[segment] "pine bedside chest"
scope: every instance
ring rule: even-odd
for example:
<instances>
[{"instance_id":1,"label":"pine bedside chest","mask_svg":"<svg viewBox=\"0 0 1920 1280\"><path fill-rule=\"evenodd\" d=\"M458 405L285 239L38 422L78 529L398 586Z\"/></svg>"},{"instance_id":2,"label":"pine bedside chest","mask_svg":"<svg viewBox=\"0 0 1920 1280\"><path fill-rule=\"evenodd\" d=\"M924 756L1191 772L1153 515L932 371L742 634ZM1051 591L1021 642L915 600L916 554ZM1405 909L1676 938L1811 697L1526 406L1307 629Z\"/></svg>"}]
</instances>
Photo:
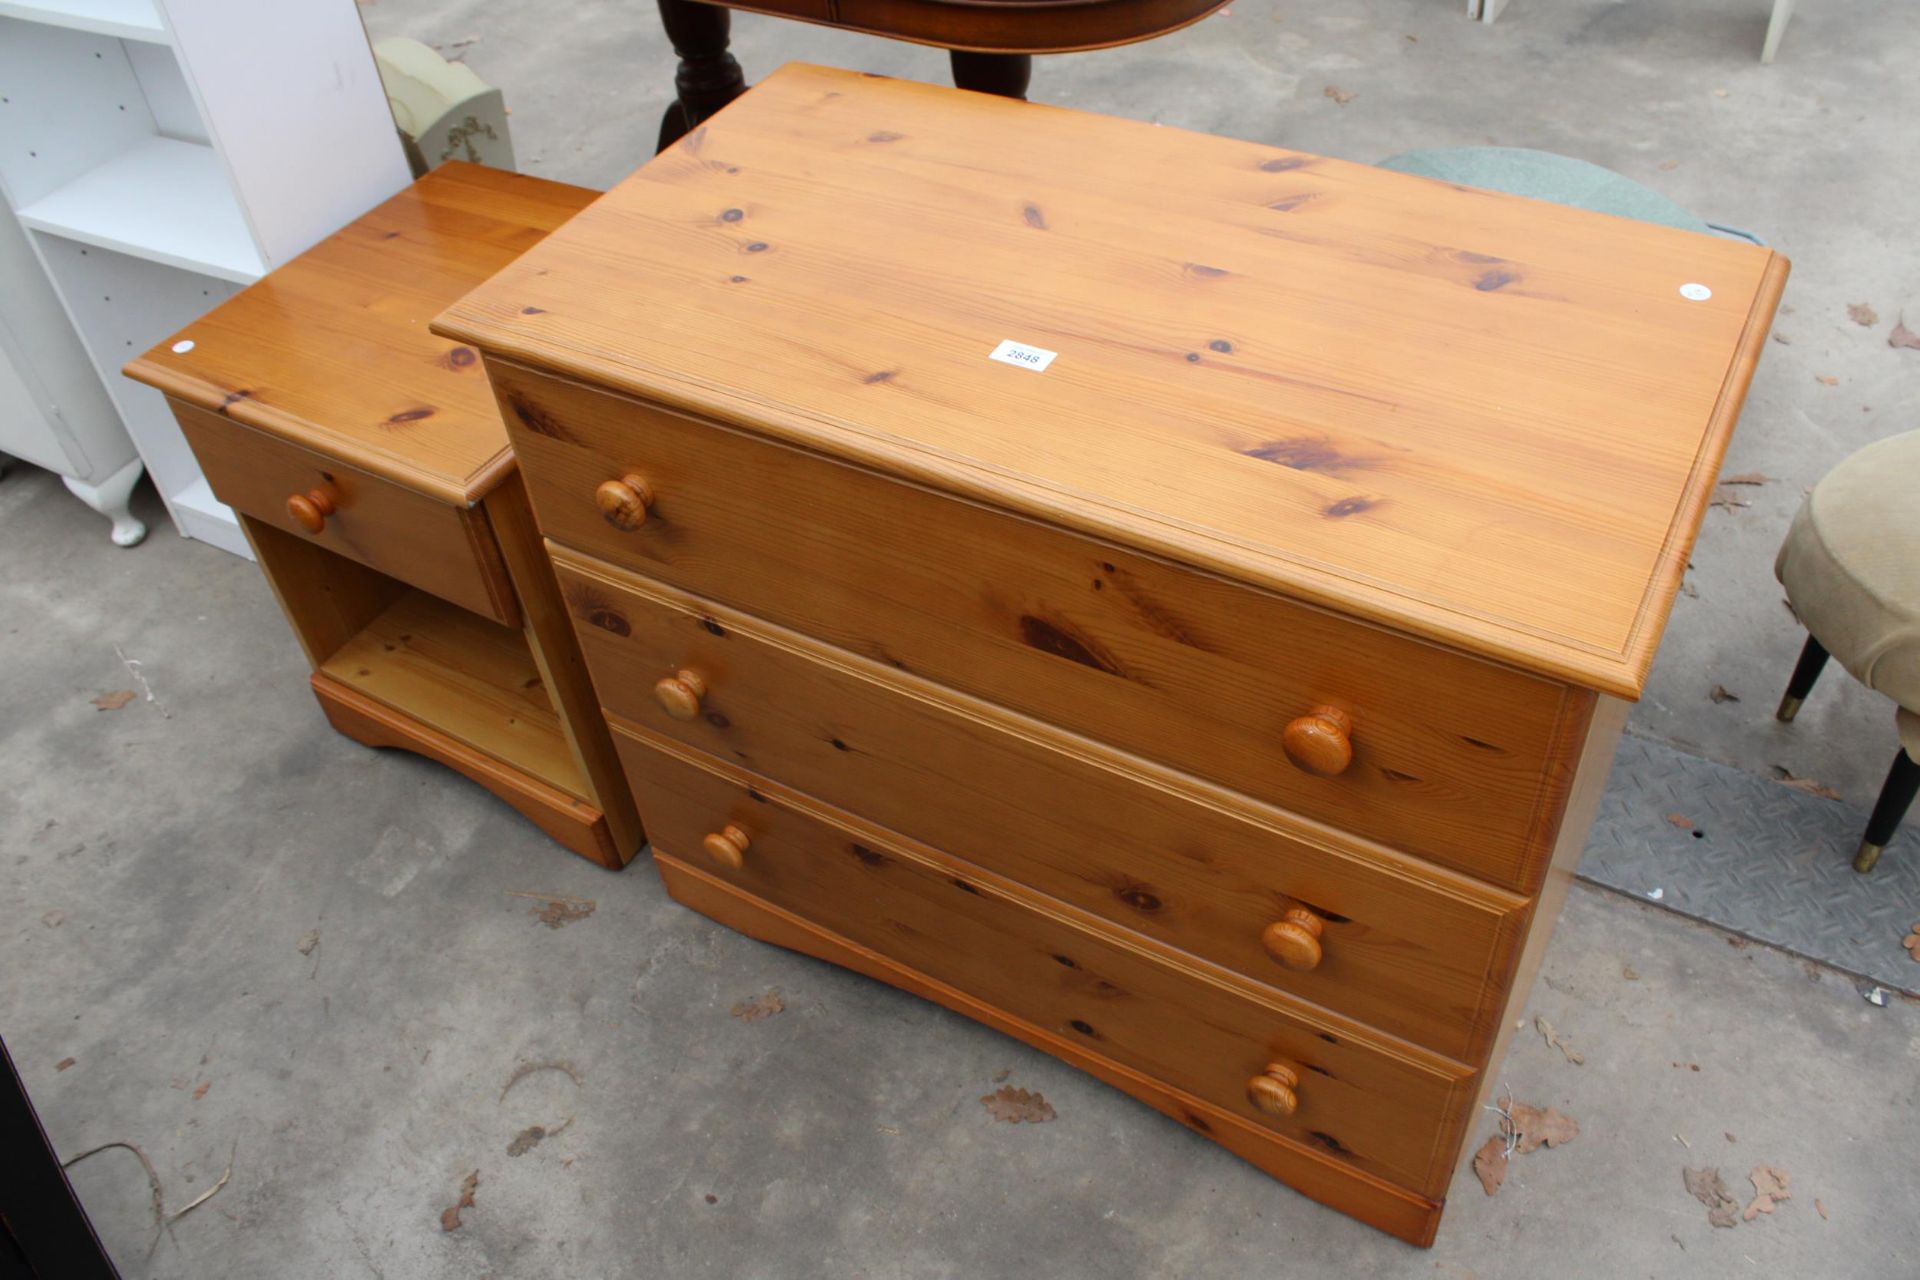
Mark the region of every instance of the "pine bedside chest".
<instances>
[{"instance_id":1,"label":"pine bedside chest","mask_svg":"<svg viewBox=\"0 0 1920 1280\"><path fill-rule=\"evenodd\" d=\"M974 94L794 65L748 93L440 317L438 330L480 348L661 871L674 897L724 923L920 993L1086 1069L1316 1198L1413 1242L1426 1242L1581 851L1627 702L1639 694L1787 271L1768 250L1281 150Z\"/></svg>"},{"instance_id":2,"label":"pine bedside chest","mask_svg":"<svg viewBox=\"0 0 1920 1280\"><path fill-rule=\"evenodd\" d=\"M127 366L128 375L163 390L215 494L233 508L313 667L312 687L334 728L369 745L408 748L456 769L492 790L572 851L611 868L625 865L642 840L632 801L596 702L476 352L428 332L433 316L597 198L598 193L458 162L443 166Z\"/></svg>"}]
</instances>

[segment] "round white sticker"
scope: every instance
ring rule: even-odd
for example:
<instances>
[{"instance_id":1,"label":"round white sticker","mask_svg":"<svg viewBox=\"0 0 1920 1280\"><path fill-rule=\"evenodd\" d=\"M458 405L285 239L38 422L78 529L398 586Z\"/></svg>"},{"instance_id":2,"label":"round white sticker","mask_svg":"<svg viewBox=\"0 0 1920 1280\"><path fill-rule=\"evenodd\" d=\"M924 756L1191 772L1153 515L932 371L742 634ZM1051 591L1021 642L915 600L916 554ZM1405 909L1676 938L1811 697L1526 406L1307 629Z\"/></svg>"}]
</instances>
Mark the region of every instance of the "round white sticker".
<instances>
[{"instance_id":1,"label":"round white sticker","mask_svg":"<svg viewBox=\"0 0 1920 1280\"><path fill-rule=\"evenodd\" d=\"M1694 301L1704 301L1712 298L1712 291L1708 286L1698 283L1687 283L1680 286L1679 291L1684 298Z\"/></svg>"},{"instance_id":2,"label":"round white sticker","mask_svg":"<svg viewBox=\"0 0 1920 1280\"><path fill-rule=\"evenodd\" d=\"M190 352L194 349L195 343L191 340L182 340L172 344L171 349L174 353L183 354Z\"/></svg>"}]
</instances>

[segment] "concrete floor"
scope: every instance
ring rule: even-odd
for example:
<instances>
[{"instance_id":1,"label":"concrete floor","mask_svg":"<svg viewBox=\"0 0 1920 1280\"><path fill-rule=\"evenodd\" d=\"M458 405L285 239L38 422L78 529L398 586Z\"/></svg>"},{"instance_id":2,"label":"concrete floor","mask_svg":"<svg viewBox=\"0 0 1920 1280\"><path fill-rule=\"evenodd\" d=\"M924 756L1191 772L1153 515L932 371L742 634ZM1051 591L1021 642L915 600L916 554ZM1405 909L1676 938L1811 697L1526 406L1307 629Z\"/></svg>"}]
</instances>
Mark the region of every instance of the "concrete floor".
<instances>
[{"instance_id":1,"label":"concrete floor","mask_svg":"<svg viewBox=\"0 0 1920 1280\"><path fill-rule=\"evenodd\" d=\"M162 530L125 552L49 475L22 468L0 482L0 633L0 1025L60 1150L130 1140L153 1157L172 1209L211 1187L232 1156L232 1181L153 1249L147 1184L125 1151L77 1166L75 1182L126 1274L165 1277L923 1276L1886 1277L1913 1275L1920 1228L1911 1210L1920 1006L1870 1007L1843 978L1594 890L1576 890L1531 1002L1587 1055L1577 1067L1527 1033L1498 1070L1515 1095L1577 1116L1579 1140L1522 1158L1492 1200L1463 1169L1435 1250L1421 1254L1302 1200L1176 1125L1022 1046L892 990L736 936L672 905L644 864L614 876L563 854L479 789L415 758L367 751L330 733L305 690L302 660L253 567ZM1778 477L1711 515L1650 689L1630 728L1759 773L1775 763L1868 800L1894 747L1887 706L1835 672L1790 734L1767 716L1799 641L1768 568L1801 489L1859 443L1912 425L1919 357L1884 345L1902 303L1920 320L1920 256L1907 233L1920 8L1890 0L1802 8L1775 68L1757 66L1763 0L1516 0L1495 28L1467 24L1454 0L1325 0L1312 8L1239 2L1231 13L1146 47L1043 61L1035 97L1367 160L1419 145L1496 141L1576 153L1652 183L1712 218L1756 228L1797 262L1781 333L1762 365L1727 469ZM372 31L468 45L468 61L508 92L523 168L603 186L645 158L672 71L648 6L382 0L362 8ZM735 45L753 75L794 57L939 79L938 54L743 16ZM1797 1196L1770 1219L1716 1231L1679 1182L1682 1164L1719 1164L1737 1196L1756 1163L1788 1168ZM1003 1069L1058 1109L1050 1125L999 1125L977 1103ZM593 915L556 931L531 918L528 891L595 900ZM114 646L141 663L157 700L96 712L91 697L132 685ZM786 1012L750 1023L728 1009L772 988ZM457 1232L439 1222L472 1170L481 1182ZM572 1118L566 1130L515 1156L515 1135ZM518 1066L561 1060L575 1072L538 1071L501 1096ZM1880 312L1870 330L1847 320L1853 301ZM1359 94L1343 108L1321 94L1328 83ZM1717 682L1744 701L1710 703Z\"/></svg>"}]
</instances>

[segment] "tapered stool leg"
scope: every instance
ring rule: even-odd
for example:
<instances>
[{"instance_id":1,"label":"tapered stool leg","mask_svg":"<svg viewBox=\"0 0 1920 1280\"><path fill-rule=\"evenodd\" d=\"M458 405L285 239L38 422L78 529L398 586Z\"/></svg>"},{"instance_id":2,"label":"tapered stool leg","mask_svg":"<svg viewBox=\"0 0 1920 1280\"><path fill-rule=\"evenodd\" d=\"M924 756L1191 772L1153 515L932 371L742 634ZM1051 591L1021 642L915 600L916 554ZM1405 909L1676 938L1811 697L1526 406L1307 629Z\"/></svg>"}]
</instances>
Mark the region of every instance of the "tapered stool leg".
<instances>
[{"instance_id":1,"label":"tapered stool leg","mask_svg":"<svg viewBox=\"0 0 1920 1280\"><path fill-rule=\"evenodd\" d=\"M1810 633L1776 713L1778 720L1788 722L1793 720L1827 662L1830 654Z\"/></svg>"},{"instance_id":2,"label":"tapered stool leg","mask_svg":"<svg viewBox=\"0 0 1920 1280\"><path fill-rule=\"evenodd\" d=\"M1920 765L1902 749L1896 756L1869 821L1864 838L1853 864L1856 872L1868 873L1877 862L1886 844L1893 836L1920 789Z\"/></svg>"}]
</instances>

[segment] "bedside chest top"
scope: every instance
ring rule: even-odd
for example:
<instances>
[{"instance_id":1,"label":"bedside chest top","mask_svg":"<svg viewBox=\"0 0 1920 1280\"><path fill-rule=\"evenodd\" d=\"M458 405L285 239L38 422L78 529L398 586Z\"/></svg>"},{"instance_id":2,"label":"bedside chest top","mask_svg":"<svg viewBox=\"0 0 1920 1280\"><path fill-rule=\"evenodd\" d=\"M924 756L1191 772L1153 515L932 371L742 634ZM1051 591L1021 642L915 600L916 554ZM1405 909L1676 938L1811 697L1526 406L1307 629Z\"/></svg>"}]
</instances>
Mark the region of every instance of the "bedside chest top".
<instances>
[{"instance_id":1,"label":"bedside chest top","mask_svg":"<svg viewBox=\"0 0 1920 1280\"><path fill-rule=\"evenodd\" d=\"M779 71L443 315L435 328L489 351L1124 543L1609 694L1638 696L1787 273L1786 260L1762 248L1244 142L795 63Z\"/></svg>"},{"instance_id":2,"label":"bedside chest top","mask_svg":"<svg viewBox=\"0 0 1920 1280\"><path fill-rule=\"evenodd\" d=\"M597 192L460 162L444 165L127 365L126 374L176 397L458 505L474 503L512 470L513 460L481 362L472 347L431 334L427 325L439 311L514 259L599 196Z\"/></svg>"}]
</instances>

